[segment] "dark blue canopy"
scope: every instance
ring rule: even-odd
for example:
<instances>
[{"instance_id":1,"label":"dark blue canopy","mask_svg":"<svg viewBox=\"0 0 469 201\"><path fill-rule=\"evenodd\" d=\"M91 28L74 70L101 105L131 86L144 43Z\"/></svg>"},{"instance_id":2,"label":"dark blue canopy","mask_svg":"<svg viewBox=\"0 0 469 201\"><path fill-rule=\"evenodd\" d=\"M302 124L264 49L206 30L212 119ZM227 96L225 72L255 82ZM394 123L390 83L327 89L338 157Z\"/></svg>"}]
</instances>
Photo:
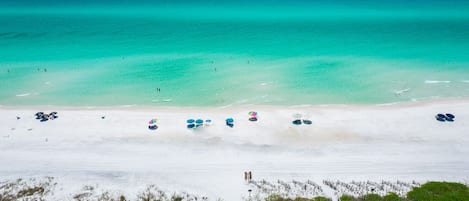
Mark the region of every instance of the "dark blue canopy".
<instances>
[{"instance_id":1,"label":"dark blue canopy","mask_svg":"<svg viewBox=\"0 0 469 201\"><path fill-rule=\"evenodd\" d=\"M195 127L195 124L191 123L192 124L188 124L187 127L188 128L190 129Z\"/></svg>"},{"instance_id":2,"label":"dark blue canopy","mask_svg":"<svg viewBox=\"0 0 469 201\"><path fill-rule=\"evenodd\" d=\"M442 115L439 114L435 116L436 120L443 122L447 119L444 117L446 116Z\"/></svg>"},{"instance_id":3,"label":"dark blue canopy","mask_svg":"<svg viewBox=\"0 0 469 201\"><path fill-rule=\"evenodd\" d=\"M185 122L190 123L194 123L196 121L193 119L189 119Z\"/></svg>"},{"instance_id":4,"label":"dark blue canopy","mask_svg":"<svg viewBox=\"0 0 469 201\"><path fill-rule=\"evenodd\" d=\"M453 119L456 117L454 115L450 113L446 113L446 117L449 118Z\"/></svg>"},{"instance_id":5,"label":"dark blue canopy","mask_svg":"<svg viewBox=\"0 0 469 201\"><path fill-rule=\"evenodd\" d=\"M291 122L295 125L301 125L302 123L303 122L299 119L298 119Z\"/></svg>"},{"instance_id":6,"label":"dark blue canopy","mask_svg":"<svg viewBox=\"0 0 469 201\"><path fill-rule=\"evenodd\" d=\"M159 127L156 125L150 125L147 127L151 130L155 130Z\"/></svg>"},{"instance_id":7,"label":"dark blue canopy","mask_svg":"<svg viewBox=\"0 0 469 201\"><path fill-rule=\"evenodd\" d=\"M234 121L234 119L232 118L228 118L227 117L226 122L231 123L235 122Z\"/></svg>"}]
</instances>

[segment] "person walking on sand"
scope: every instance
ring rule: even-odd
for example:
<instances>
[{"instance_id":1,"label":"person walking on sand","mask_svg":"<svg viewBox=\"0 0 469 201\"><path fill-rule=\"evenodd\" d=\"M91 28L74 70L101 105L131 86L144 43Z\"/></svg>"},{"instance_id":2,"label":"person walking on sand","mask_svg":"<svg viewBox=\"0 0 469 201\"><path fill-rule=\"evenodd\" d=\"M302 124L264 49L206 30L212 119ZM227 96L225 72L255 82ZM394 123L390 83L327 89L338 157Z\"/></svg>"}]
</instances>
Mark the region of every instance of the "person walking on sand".
<instances>
[{"instance_id":1,"label":"person walking on sand","mask_svg":"<svg viewBox=\"0 0 469 201\"><path fill-rule=\"evenodd\" d=\"M248 173L246 172L244 172L244 178L246 182L248 179Z\"/></svg>"},{"instance_id":2,"label":"person walking on sand","mask_svg":"<svg viewBox=\"0 0 469 201\"><path fill-rule=\"evenodd\" d=\"M252 179L252 173L250 170L248 173L248 181L250 182Z\"/></svg>"}]
</instances>

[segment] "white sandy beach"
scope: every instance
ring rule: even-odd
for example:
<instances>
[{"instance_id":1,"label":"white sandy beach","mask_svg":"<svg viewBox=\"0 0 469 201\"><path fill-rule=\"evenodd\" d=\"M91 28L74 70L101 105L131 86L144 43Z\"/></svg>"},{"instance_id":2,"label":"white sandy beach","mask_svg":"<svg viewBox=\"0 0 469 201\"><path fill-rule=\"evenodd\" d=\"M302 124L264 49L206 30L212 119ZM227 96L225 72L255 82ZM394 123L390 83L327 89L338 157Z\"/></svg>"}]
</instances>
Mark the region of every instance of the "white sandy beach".
<instances>
[{"instance_id":1,"label":"white sandy beach","mask_svg":"<svg viewBox=\"0 0 469 201\"><path fill-rule=\"evenodd\" d=\"M243 180L243 171L252 171L254 179L313 180L320 184L323 179L358 180L443 180L467 182L469 171L469 100L459 99L384 105L352 106L340 105L318 106L249 106L198 108L153 107L73 108L45 106L41 107L0 107L0 180L22 178L52 176L65 186L56 192L55 197L67 196L86 184L97 184L106 189L122 191L132 196L149 184L156 184L165 190L182 190L215 198L235 201L246 195L248 187ZM213 119L213 125L195 130L186 129L187 118ZM37 111L57 111L60 118L41 123L33 117ZM291 123L294 113L302 113L314 124L296 126ZM437 122L434 117L436 113L452 113L456 115L455 122ZM146 127L150 118L159 118L158 129L153 132ZM249 122L247 113L252 110L259 112L259 122ZM226 127L224 119L232 116L235 120L234 128Z\"/></svg>"}]
</instances>

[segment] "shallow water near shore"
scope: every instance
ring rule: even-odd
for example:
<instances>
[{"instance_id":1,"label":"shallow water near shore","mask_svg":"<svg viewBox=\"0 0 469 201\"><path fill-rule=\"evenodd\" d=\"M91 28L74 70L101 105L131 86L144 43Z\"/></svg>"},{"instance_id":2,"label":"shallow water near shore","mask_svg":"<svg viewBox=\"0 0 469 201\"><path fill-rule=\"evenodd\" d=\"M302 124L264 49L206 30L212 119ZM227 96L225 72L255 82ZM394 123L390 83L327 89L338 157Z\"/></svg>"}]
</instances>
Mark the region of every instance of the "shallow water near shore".
<instances>
[{"instance_id":1,"label":"shallow water near shore","mask_svg":"<svg viewBox=\"0 0 469 201\"><path fill-rule=\"evenodd\" d=\"M257 104L278 105L322 104L376 104L448 97L469 97L469 17L461 12L466 4L444 9L428 6L421 10L415 9L404 14L390 15L387 10L361 14L359 9L338 7L327 7L321 15L307 10L322 10L314 5L298 2L279 10L279 1L264 12L261 6L248 7L246 2L215 7L207 2L202 2L196 7L188 10L185 4L140 6L126 10L124 5L109 8L101 5L95 5L88 8L72 5L57 10L58 5L46 6L16 5L24 9L4 6L0 21L0 105L56 105L89 106L124 105L160 106L215 106ZM376 2L370 6L379 7Z\"/></svg>"}]
</instances>

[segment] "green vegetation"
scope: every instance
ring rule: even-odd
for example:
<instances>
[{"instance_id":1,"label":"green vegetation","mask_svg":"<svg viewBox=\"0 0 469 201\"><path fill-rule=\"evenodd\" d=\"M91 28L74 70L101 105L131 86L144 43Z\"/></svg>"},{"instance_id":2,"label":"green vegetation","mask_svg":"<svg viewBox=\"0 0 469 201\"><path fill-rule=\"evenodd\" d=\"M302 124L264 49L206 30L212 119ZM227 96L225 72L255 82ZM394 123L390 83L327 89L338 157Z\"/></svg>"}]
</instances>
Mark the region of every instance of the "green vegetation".
<instances>
[{"instance_id":1,"label":"green vegetation","mask_svg":"<svg viewBox=\"0 0 469 201\"><path fill-rule=\"evenodd\" d=\"M398 195L394 193L390 193L382 197L380 195L376 194L368 194L364 196L360 197L357 198L349 195L343 195L340 197L340 201L407 201L407 200L398 196Z\"/></svg>"},{"instance_id":2,"label":"green vegetation","mask_svg":"<svg viewBox=\"0 0 469 201\"><path fill-rule=\"evenodd\" d=\"M382 200L385 201L405 201L406 199L400 197L395 193L390 193L386 195L385 195Z\"/></svg>"},{"instance_id":3,"label":"green vegetation","mask_svg":"<svg viewBox=\"0 0 469 201\"><path fill-rule=\"evenodd\" d=\"M331 199L329 198L324 197L320 196L313 198L308 198L298 197L294 199L286 198L281 197L280 195L274 194L272 195L271 195L264 200L269 201L331 201Z\"/></svg>"},{"instance_id":4,"label":"green vegetation","mask_svg":"<svg viewBox=\"0 0 469 201\"><path fill-rule=\"evenodd\" d=\"M331 199L325 197L319 196L320 197L316 197L311 200L312 201L331 201Z\"/></svg>"},{"instance_id":5,"label":"green vegetation","mask_svg":"<svg viewBox=\"0 0 469 201\"><path fill-rule=\"evenodd\" d=\"M369 194L358 197L347 195L342 195L338 201L469 201L469 187L461 183L445 182L429 182L418 187L414 187L404 198L395 193L390 193L384 196L377 194ZM78 192L71 195L70 200L79 201L176 201L199 200L212 200L205 197L189 194L185 192L175 193L169 194L154 185L150 185L138 194L136 198L130 199L123 195L107 191L97 190L95 186L85 186ZM33 179L27 180L20 179L8 182L0 182L0 201L7 201L30 200L44 201L48 200L48 195L52 194L56 188L56 184L50 176L44 179L38 180ZM263 200L268 201L333 201L329 198L323 197L306 198L304 197L290 198L286 198L276 194L272 194L266 198L260 197L249 198L250 201L259 201Z\"/></svg>"},{"instance_id":6,"label":"green vegetation","mask_svg":"<svg viewBox=\"0 0 469 201\"><path fill-rule=\"evenodd\" d=\"M343 195L338 199L341 201L469 201L469 187L463 184L450 182L429 182L424 184L420 187L415 187L412 191L408 192L406 197L400 197L395 193L390 193L384 196L381 196L377 194L369 194L359 197L355 197L348 195ZM322 197L312 198L314 199L301 198L291 199L287 198L283 198L277 195L272 195L267 198L266 201L325 201L330 199Z\"/></svg>"},{"instance_id":7,"label":"green vegetation","mask_svg":"<svg viewBox=\"0 0 469 201\"><path fill-rule=\"evenodd\" d=\"M364 197L359 200L368 201L382 201L383 199L380 195L376 194L368 194L364 196L362 196Z\"/></svg>"},{"instance_id":8,"label":"green vegetation","mask_svg":"<svg viewBox=\"0 0 469 201\"><path fill-rule=\"evenodd\" d=\"M407 194L408 200L415 201L465 201L469 200L469 189L466 185L458 183L446 182L429 182L419 187L415 188Z\"/></svg>"},{"instance_id":9,"label":"green vegetation","mask_svg":"<svg viewBox=\"0 0 469 201\"><path fill-rule=\"evenodd\" d=\"M343 195L340 197L340 201L354 201L357 199L353 197L348 195Z\"/></svg>"}]
</instances>

